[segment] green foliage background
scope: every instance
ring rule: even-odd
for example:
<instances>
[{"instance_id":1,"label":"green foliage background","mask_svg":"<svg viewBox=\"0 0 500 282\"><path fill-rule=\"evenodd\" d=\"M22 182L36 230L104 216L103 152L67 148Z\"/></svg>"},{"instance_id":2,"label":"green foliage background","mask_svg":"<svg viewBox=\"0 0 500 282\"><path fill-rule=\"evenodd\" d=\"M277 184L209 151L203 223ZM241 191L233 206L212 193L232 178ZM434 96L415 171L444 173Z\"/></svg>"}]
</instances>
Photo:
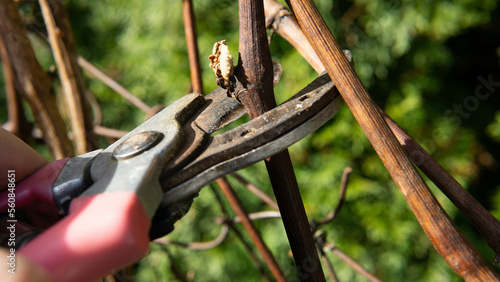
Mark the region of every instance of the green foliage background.
<instances>
[{"instance_id":1,"label":"green foliage background","mask_svg":"<svg viewBox=\"0 0 500 282\"><path fill-rule=\"evenodd\" d=\"M327 1L317 0L316 4L341 45L352 51L357 72L374 100L421 144L489 210L500 218L500 146L500 100L499 96L500 16L497 1L491 0L382 1L378 0ZM346 166L352 166L353 170L344 209L333 223L324 227L328 240L385 281L460 281L433 248L347 107L344 107L334 118L313 134L291 147L290 152L309 217L319 219L328 214L336 205L341 173ZM190 80L180 1L108 0L104 1L70 0L66 4L72 21L79 53L98 66L149 105L169 104L189 91ZM170 268L174 264L184 274L194 275L195 281L229 281L243 278L247 281L260 281L260 276L241 243L231 232L223 245L208 251L194 251L168 245L168 255L160 246L153 244L151 253L138 264L137 281L169 280L175 278ZM215 88L215 79L207 60L214 42L226 39L232 53L237 55L238 43L237 1L198 1L194 0L205 93ZM177 223L175 231L169 235L170 239L184 242L210 240L218 234L220 227L212 221L222 214L211 191L204 189L187 215ZM316 77L316 73L286 41L275 35L271 45L272 56L283 65L283 77L276 89L276 98L279 103L295 93ZM129 131L142 122L144 115L99 81L87 76L86 80L89 90L97 97L103 110L103 125ZM293 279L296 275L281 221L273 220L255 222L288 278ZM488 261L492 261L493 253L470 224L442 194L428 181L442 205ZM268 193L273 194L264 165L257 164L240 172ZM229 176L248 211L252 212L269 209ZM337 258L329 254L341 281L363 281L362 277ZM53 62L50 52L34 40L39 61L48 69ZM476 98L476 89L481 83L479 77L496 82L489 92L481 92L483 99ZM5 94L2 86L0 102L5 109ZM6 113L2 112L0 118L6 121ZM32 143L46 155L44 148Z\"/></svg>"}]
</instances>

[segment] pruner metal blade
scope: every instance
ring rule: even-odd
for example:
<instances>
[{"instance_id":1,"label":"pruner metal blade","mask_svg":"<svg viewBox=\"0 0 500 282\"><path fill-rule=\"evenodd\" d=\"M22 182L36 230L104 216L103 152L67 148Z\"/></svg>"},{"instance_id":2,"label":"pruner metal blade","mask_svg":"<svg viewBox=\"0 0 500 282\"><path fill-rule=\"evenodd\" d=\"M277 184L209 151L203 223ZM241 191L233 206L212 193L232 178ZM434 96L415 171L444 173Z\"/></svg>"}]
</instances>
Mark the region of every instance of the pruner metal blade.
<instances>
[{"instance_id":1,"label":"pruner metal blade","mask_svg":"<svg viewBox=\"0 0 500 282\"><path fill-rule=\"evenodd\" d=\"M203 186L219 177L267 158L285 149L314 131L336 114L343 104L343 100L327 74L323 74L294 96L279 106L250 121L231 130L214 136L207 136L208 132L204 133L205 145L202 151L197 154L195 158L181 168L177 168L175 172L160 180L164 193L161 206L165 207L187 198L191 198L197 194ZM193 124L197 124L200 119L204 123L207 115L201 114L194 118Z\"/></svg>"}]
</instances>

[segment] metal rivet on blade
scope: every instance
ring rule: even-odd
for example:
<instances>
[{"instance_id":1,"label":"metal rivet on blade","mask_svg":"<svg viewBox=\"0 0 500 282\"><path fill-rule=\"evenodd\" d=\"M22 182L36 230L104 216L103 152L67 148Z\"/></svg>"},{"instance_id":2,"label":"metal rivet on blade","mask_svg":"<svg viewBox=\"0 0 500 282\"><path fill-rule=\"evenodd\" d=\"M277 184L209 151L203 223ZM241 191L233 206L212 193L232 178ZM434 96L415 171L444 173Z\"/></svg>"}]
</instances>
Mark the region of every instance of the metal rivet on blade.
<instances>
[{"instance_id":1,"label":"metal rivet on blade","mask_svg":"<svg viewBox=\"0 0 500 282\"><path fill-rule=\"evenodd\" d=\"M141 132L130 137L124 141L113 150L113 156L117 159L126 159L138 155L143 152L153 147L163 138L163 134L158 132L152 131L144 131L146 132Z\"/></svg>"}]
</instances>

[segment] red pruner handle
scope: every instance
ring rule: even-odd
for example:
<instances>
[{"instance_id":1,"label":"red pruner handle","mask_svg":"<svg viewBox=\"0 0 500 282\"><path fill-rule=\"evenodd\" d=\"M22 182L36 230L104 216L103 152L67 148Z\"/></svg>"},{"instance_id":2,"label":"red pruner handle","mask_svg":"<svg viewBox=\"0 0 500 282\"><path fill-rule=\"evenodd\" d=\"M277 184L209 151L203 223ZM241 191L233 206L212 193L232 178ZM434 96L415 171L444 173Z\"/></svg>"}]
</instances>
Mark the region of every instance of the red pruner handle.
<instances>
[{"instance_id":1,"label":"red pruner handle","mask_svg":"<svg viewBox=\"0 0 500 282\"><path fill-rule=\"evenodd\" d=\"M151 221L145 211L137 195L132 192L121 191L75 198L70 205L69 215L30 242L24 247L20 249L20 253L39 265L45 268L54 281L90 281L101 278L113 271L119 269L140 259L149 251L149 232Z\"/></svg>"},{"instance_id":2,"label":"red pruner handle","mask_svg":"<svg viewBox=\"0 0 500 282\"><path fill-rule=\"evenodd\" d=\"M54 183L68 160L69 159L65 158L50 163L44 166L40 169L20 182L16 184L13 190L9 189L0 192L0 212L6 212L13 208L29 220L29 223L36 227L45 228L50 226L61 218L58 208L54 201L54 197L52 188ZM11 193L15 194L15 198L10 196Z\"/></svg>"}]
</instances>

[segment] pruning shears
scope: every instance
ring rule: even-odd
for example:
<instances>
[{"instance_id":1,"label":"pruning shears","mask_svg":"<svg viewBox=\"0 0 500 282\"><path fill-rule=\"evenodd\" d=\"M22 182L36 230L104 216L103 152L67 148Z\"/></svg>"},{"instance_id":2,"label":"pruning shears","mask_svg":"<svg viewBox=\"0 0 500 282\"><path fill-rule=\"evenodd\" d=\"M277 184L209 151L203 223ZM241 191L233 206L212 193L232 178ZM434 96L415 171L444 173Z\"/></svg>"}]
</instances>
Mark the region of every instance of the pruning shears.
<instances>
[{"instance_id":1,"label":"pruning shears","mask_svg":"<svg viewBox=\"0 0 500 282\"><path fill-rule=\"evenodd\" d=\"M219 177L257 162L283 150L318 128L333 116L343 106L343 101L327 74L322 74L304 89L279 106L254 119L226 132L212 135L216 131L231 123L244 114L244 109L236 99L228 96L225 89L219 88L208 95L189 94L181 98L136 128L104 150L98 150L72 158L52 162L18 184L16 188L16 216L19 220L16 241L18 252L46 269L54 281L87 281L104 276L112 271L136 261L147 253L150 241L170 233L173 229L173 224L188 211L193 200L203 186ZM6 215L9 207L7 191L0 194L0 212ZM3 223L12 219L4 217Z\"/></svg>"}]
</instances>

